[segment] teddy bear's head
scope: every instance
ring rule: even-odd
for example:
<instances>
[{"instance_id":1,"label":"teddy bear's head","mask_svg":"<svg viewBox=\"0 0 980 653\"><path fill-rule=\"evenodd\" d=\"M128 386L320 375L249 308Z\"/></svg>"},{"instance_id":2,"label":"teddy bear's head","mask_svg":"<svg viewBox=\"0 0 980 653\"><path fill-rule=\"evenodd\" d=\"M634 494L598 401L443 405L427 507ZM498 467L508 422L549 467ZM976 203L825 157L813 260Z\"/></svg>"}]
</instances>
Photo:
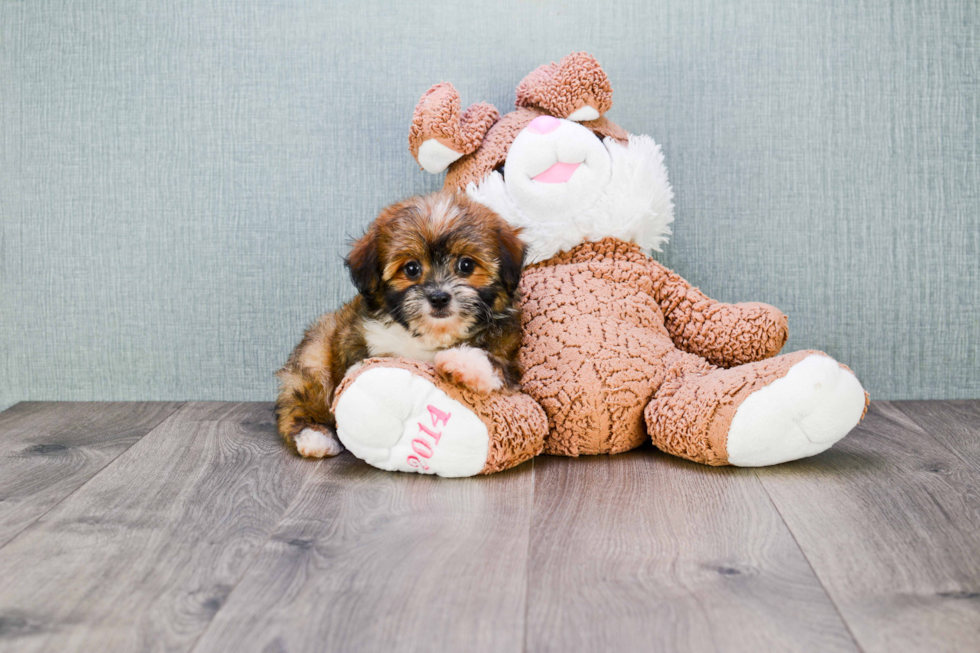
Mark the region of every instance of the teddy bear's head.
<instances>
[{"instance_id":1,"label":"teddy bear's head","mask_svg":"<svg viewBox=\"0 0 980 653\"><path fill-rule=\"evenodd\" d=\"M521 227L529 249L529 263L541 261L583 242L614 236L657 250L666 241L673 216L672 193L660 148L650 137L631 135L603 115L612 107L612 89L606 74L590 54L576 53L531 72L517 87L516 110L503 116L489 103L474 104L462 113L459 95L449 82L437 84L423 95L416 107L409 138L410 150L422 168L432 173L447 171L444 188L464 190L475 200L489 206L514 225Z\"/></svg>"}]
</instances>

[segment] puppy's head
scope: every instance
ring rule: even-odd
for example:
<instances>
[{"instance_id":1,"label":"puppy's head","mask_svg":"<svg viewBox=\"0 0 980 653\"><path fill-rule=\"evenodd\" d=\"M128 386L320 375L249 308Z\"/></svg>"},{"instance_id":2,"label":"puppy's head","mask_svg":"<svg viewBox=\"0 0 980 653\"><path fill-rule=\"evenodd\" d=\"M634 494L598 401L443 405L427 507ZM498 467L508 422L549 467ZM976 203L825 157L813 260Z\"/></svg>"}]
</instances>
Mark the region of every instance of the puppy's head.
<instances>
[{"instance_id":1,"label":"puppy's head","mask_svg":"<svg viewBox=\"0 0 980 653\"><path fill-rule=\"evenodd\" d=\"M386 314L417 336L425 335L447 346L464 339L480 325L485 324L512 308L524 261L525 247L517 232L491 210L466 198L462 193L443 192L423 197L414 197L385 208L363 237L356 241L346 261L352 279L371 311Z\"/></svg>"}]
</instances>

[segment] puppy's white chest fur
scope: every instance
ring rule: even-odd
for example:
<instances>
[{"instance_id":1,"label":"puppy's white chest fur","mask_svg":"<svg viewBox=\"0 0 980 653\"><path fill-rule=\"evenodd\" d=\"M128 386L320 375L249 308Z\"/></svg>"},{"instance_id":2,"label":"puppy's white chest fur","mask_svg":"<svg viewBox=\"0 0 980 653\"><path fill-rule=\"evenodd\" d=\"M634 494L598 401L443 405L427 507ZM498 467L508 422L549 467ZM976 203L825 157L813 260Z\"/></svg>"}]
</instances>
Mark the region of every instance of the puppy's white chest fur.
<instances>
[{"instance_id":1,"label":"puppy's white chest fur","mask_svg":"<svg viewBox=\"0 0 980 653\"><path fill-rule=\"evenodd\" d=\"M446 347L441 343L433 342L424 336L414 337L412 333L396 322L386 322L370 319L364 322L364 335L367 345L368 351L371 356L396 356L431 362L435 359L435 354Z\"/></svg>"}]
</instances>

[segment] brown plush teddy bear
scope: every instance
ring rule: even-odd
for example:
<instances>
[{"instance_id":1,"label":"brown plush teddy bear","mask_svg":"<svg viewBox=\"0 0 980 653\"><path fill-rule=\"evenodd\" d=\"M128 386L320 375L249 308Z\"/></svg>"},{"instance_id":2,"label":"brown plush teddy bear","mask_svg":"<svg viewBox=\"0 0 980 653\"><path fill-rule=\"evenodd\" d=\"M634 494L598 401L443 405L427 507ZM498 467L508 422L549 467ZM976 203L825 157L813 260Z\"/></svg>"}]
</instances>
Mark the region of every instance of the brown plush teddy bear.
<instances>
[{"instance_id":1,"label":"brown plush teddy bear","mask_svg":"<svg viewBox=\"0 0 980 653\"><path fill-rule=\"evenodd\" d=\"M779 310L761 303L724 304L712 300L645 254L665 243L673 217L672 192L659 146L649 137L629 134L603 116L612 104L612 88L603 70L589 54L579 53L533 71L517 86L517 110L502 116L490 105L478 104L461 113L459 96L449 83L433 85L416 107L409 140L410 150L425 171L447 171L444 188L464 191L520 228L529 249L529 264L522 277L524 339L521 352L523 393L481 395L441 380L427 363L397 359L372 359L349 374L337 391L333 407L339 438L354 455L381 469L463 476L500 471L542 452L569 456L615 453L633 449L649 438L663 451L709 465L767 466L820 453L845 436L864 415L868 397L852 372L822 352L806 350L776 357L787 338L787 319Z\"/></svg>"}]
</instances>

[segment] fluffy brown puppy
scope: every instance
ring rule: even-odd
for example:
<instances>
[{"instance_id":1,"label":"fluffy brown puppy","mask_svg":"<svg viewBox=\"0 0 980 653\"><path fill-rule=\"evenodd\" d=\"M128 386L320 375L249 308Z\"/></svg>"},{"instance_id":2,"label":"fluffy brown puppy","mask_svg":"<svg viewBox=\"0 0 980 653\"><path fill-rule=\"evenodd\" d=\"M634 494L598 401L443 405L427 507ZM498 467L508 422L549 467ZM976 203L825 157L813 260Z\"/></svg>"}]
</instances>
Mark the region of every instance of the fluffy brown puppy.
<instances>
[{"instance_id":1,"label":"fluffy brown puppy","mask_svg":"<svg viewBox=\"0 0 980 653\"><path fill-rule=\"evenodd\" d=\"M344 450L334 431L335 421L330 411L334 390L349 369L369 357L396 356L433 362L438 372L452 381L481 392L517 388L521 374L516 358L522 337L517 292L526 249L517 232L491 210L466 198L462 193L444 192L422 197L414 197L385 208L363 236L354 245L345 262L359 295L336 312L323 315L311 326L278 374L281 384L276 409L278 428L285 441L305 457L322 458Z\"/></svg>"}]
</instances>

